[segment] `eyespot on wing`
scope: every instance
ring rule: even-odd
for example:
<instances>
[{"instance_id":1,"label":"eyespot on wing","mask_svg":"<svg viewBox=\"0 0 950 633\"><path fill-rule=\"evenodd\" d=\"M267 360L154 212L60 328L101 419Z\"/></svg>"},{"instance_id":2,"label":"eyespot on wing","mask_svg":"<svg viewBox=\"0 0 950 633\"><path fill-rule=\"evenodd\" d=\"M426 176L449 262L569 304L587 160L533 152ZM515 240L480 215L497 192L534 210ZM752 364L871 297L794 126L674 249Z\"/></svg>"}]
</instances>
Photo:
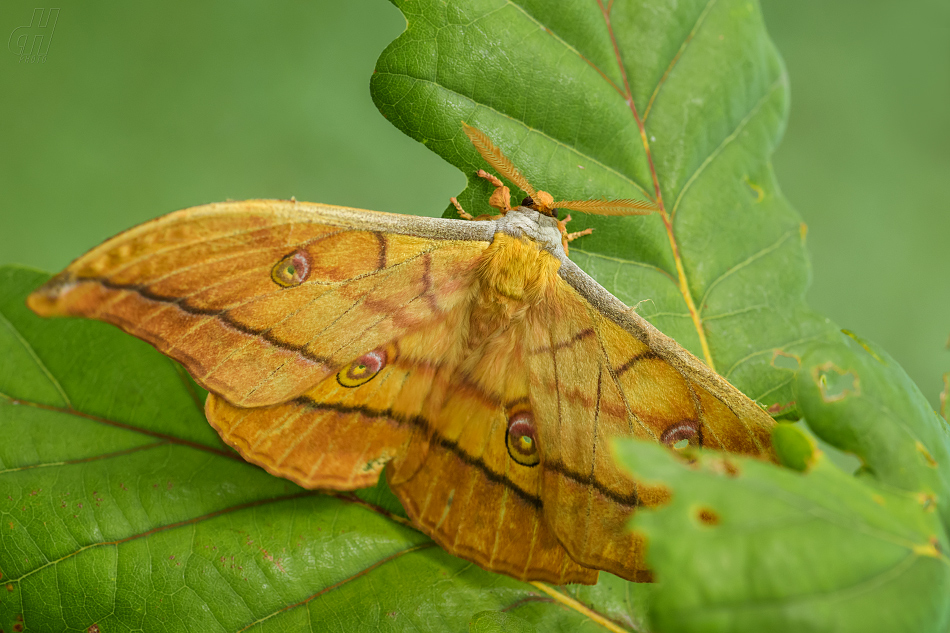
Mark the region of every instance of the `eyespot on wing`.
<instances>
[{"instance_id":1,"label":"eyespot on wing","mask_svg":"<svg viewBox=\"0 0 950 633\"><path fill-rule=\"evenodd\" d=\"M509 455L518 464L529 467L537 466L540 462L540 457L533 417L530 411L518 411L510 415L506 437L506 443Z\"/></svg>"},{"instance_id":2,"label":"eyespot on wing","mask_svg":"<svg viewBox=\"0 0 950 633\"><path fill-rule=\"evenodd\" d=\"M295 287L306 281L310 272L310 261L306 251L298 250L284 257L272 268L271 277L274 282L283 287Z\"/></svg>"},{"instance_id":3,"label":"eyespot on wing","mask_svg":"<svg viewBox=\"0 0 950 633\"><path fill-rule=\"evenodd\" d=\"M363 355L339 371L336 377L338 383L343 387L354 388L362 385L373 379L390 361L389 354L385 348L381 348Z\"/></svg>"}]
</instances>

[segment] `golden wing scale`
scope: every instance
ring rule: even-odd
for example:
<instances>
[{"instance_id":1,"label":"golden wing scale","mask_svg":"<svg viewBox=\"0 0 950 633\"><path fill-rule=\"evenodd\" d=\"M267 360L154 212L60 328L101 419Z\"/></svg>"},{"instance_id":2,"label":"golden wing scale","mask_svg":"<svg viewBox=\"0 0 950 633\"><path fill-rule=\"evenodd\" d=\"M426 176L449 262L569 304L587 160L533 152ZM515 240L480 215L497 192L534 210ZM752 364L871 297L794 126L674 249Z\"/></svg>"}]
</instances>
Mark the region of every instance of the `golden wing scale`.
<instances>
[{"instance_id":1,"label":"golden wing scale","mask_svg":"<svg viewBox=\"0 0 950 633\"><path fill-rule=\"evenodd\" d=\"M213 427L248 460L306 487L345 490L372 485L383 470L414 523L449 552L521 579L592 583L601 568L632 580L648 580L641 542L624 527L637 505L661 503L664 491L638 485L615 467L606 448L611 437L634 435L669 444L702 445L770 458L768 414L600 287L566 257L567 243L582 234L569 234L557 208L612 215L650 212L650 201L559 201L532 186L485 134L463 123L463 129L488 164L529 195L521 206L511 208L509 191L499 179L480 170L497 187L490 201L500 214L480 221L430 219L283 201L252 201L203 206L174 213L119 235L85 255L29 297L29 306L40 315L73 314L112 322L178 360L210 391L205 410Z\"/></svg>"}]
</instances>

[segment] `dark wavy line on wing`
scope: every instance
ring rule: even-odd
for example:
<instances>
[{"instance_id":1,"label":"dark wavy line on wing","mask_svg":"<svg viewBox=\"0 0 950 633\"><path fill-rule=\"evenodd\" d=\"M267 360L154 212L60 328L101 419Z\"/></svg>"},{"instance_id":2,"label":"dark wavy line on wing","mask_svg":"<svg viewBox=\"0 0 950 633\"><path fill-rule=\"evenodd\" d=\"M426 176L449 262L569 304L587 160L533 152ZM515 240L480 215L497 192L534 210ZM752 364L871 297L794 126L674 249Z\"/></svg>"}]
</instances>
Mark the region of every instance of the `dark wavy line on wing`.
<instances>
[{"instance_id":1,"label":"dark wavy line on wing","mask_svg":"<svg viewBox=\"0 0 950 633\"><path fill-rule=\"evenodd\" d=\"M519 487L505 475L491 469L483 460L468 453L456 442L444 437L427 419L420 415L408 416L389 409L376 409L365 406L351 406L334 403L318 402L306 396L301 396L292 401L299 405L318 410L332 411L344 414L359 414L369 418L387 418L397 423L420 428L434 435L439 446L451 452L464 462L482 471L487 479L507 488L526 503L539 510L543 507L541 498ZM581 485L592 487L611 501L632 507L640 505L640 501L636 493L622 496L590 476L583 475L569 469L561 462L542 462L542 467L553 471Z\"/></svg>"}]
</instances>

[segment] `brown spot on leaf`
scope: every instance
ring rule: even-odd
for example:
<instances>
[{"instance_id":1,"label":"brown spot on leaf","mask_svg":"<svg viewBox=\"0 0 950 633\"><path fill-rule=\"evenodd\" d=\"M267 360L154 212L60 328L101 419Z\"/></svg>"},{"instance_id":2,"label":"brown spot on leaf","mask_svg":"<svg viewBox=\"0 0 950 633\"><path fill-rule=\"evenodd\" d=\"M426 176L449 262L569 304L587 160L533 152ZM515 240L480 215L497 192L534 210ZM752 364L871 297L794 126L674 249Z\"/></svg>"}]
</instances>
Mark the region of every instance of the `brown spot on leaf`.
<instances>
[{"instance_id":1,"label":"brown spot on leaf","mask_svg":"<svg viewBox=\"0 0 950 633\"><path fill-rule=\"evenodd\" d=\"M796 401L793 400L786 403L774 403L767 408L767 412L772 415L777 414L792 407L796 405Z\"/></svg>"},{"instance_id":2,"label":"brown spot on leaf","mask_svg":"<svg viewBox=\"0 0 950 633\"><path fill-rule=\"evenodd\" d=\"M91 624L87 629L87 633L101 633L99 628L97 624Z\"/></svg>"},{"instance_id":3,"label":"brown spot on leaf","mask_svg":"<svg viewBox=\"0 0 950 633\"><path fill-rule=\"evenodd\" d=\"M698 519L704 524L710 526L718 525L720 521L718 514L713 510L709 508L700 508L697 514Z\"/></svg>"},{"instance_id":4,"label":"brown spot on leaf","mask_svg":"<svg viewBox=\"0 0 950 633\"><path fill-rule=\"evenodd\" d=\"M22 623L18 622L16 623L15 623L13 627L13 631L19 633L23 631L24 630L23 625Z\"/></svg>"},{"instance_id":5,"label":"brown spot on leaf","mask_svg":"<svg viewBox=\"0 0 950 633\"><path fill-rule=\"evenodd\" d=\"M6 586L7 591L10 592L14 591L14 586L12 583L8 583Z\"/></svg>"}]
</instances>

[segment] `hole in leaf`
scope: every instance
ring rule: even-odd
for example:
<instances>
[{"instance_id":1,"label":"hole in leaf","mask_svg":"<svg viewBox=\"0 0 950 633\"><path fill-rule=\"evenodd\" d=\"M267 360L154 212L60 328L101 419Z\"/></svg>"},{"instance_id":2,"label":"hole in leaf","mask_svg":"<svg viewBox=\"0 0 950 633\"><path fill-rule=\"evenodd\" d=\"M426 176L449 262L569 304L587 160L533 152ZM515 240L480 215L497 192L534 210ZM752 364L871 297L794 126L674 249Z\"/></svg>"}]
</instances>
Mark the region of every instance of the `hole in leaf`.
<instances>
[{"instance_id":1,"label":"hole in leaf","mask_svg":"<svg viewBox=\"0 0 950 633\"><path fill-rule=\"evenodd\" d=\"M757 184L751 181L748 176L744 178L745 183L749 188L754 198L757 203L762 201L765 196L763 188Z\"/></svg>"},{"instance_id":2,"label":"hole in leaf","mask_svg":"<svg viewBox=\"0 0 950 633\"><path fill-rule=\"evenodd\" d=\"M851 370L846 371L841 369L829 362L814 369L814 378L819 387L822 398L825 402L834 402L844 399L850 394L856 395L860 393L860 389L858 376Z\"/></svg>"},{"instance_id":3,"label":"hole in leaf","mask_svg":"<svg viewBox=\"0 0 950 633\"><path fill-rule=\"evenodd\" d=\"M775 349L772 356L771 365L776 368L788 370L797 372L801 367L800 357L783 351L779 349Z\"/></svg>"}]
</instances>

